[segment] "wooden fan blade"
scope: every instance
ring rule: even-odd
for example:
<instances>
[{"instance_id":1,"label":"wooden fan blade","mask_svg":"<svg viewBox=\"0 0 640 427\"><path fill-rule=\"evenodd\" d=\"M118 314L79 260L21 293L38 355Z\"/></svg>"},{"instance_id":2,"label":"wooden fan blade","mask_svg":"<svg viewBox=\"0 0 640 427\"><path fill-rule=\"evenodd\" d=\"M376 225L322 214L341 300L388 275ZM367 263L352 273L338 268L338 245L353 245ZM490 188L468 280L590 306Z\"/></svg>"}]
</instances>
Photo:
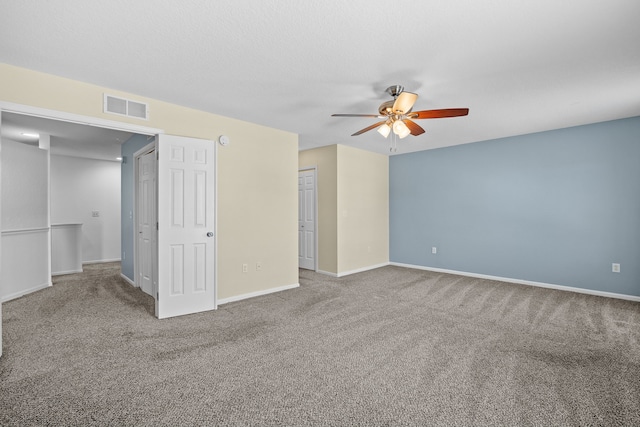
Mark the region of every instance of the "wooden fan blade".
<instances>
[{"instance_id":1,"label":"wooden fan blade","mask_svg":"<svg viewBox=\"0 0 640 427\"><path fill-rule=\"evenodd\" d=\"M371 114L333 114L330 116L335 117L372 117L379 118L380 116L381 115Z\"/></svg>"},{"instance_id":2,"label":"wooden fan blade","mask_svg":"<svg viewBox=\"0 0 640 427\"><path fill-rule=\"evenodd\" d=\"M425 130L420 126L414 122L408 119L405 119L404 122L409 129L412 135L415 136L425 133Z\"/></svg>"},{"instance_id":3,"label":"wooden fan blade","mask_svg":"<svg viewBox=\"0 0 640 427\"><path fill-rule=\"evenodd\" d=\"M451 109L426 110L414 112L409 113L407 116L412 119L421 119L440 118L453 117L464 116L468 114L469 110L468 108L455 108Z\"/></svg>"},{"instance_id":4,"label":"wooden fan blade","mask_svg":"<svg viewBox=\"0 0 640 427\"><path fill-rule=\"evenodd\" d=\"M398 96L393 105L392 109L393 113L398 114L406 114L410 111L417 99L419 95L413 93L407 92L401 92Z\"/></svg>"},{"instance_id":5,"label":"wooden fan blade","mask_svg":"<svg viewBox=\"0 0 640 427\"><path fill-rule=\"evenodd\" d=\"M357 132L351 135L352 136L356 136L378 127L387 122L385 120L372 125Z\"/></svg>"}]
</instances>

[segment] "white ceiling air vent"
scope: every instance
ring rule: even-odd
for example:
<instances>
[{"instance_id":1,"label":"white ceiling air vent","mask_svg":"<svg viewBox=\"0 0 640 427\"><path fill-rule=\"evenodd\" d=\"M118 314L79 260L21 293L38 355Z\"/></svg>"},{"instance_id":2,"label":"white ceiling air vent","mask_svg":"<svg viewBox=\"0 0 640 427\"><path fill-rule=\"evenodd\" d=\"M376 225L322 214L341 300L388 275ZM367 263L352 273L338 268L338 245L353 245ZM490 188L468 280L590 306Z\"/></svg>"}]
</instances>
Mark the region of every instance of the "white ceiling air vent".
<instances>
[{"instance_id":1,"label":"white ceiling air vent","mask_svg":"<svg viewBox=\"0 0 640 427\"><path fill-rule=\"evenodd\" d=\"M104 101L103 112L108 113L148 120L148 104L130 100L106 94L104 94Z\"/></svg>"}]
</instances>

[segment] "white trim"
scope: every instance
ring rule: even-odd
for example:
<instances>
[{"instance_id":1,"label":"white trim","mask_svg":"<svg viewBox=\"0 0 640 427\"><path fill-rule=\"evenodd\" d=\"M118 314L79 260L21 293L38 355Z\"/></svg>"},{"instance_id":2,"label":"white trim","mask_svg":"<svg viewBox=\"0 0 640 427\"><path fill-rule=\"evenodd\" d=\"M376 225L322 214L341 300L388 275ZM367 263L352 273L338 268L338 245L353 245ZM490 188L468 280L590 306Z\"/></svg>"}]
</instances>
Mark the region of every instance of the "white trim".
<instances>
[{"instance_id":1,"label":"white trim","mask_svg":"<svg viewBox=\"0 0 640 427\"><path fill-rule=\"evenodd\" d=\"M71 274L81 273L84 271L81 269L79 270L69 270L65 271L53 272L52 271L51 276L57 276Z\"/></svg>"},{"instance_id":2,"label":"white trim","mask_svg":"<svg viewBox=\"0 0 640 427\"><path fill-rule=\"evenodd\" d=\"M361 268L343 272L338 273L335 277L342 277L371 270L387 266L389 265L389 262L384 262L386 263L382 263Z\"/></svg>"},{"instance_id":3,"label":"white trim","mask_svg":"<svg viewBox=\"0 0 640 427\"><path fill-rule=\"evenodd\" d=\"M326 272L327 271L318 270L317 272L322 274L327 275L338 278L350 275L367 271L383 267L390 265L391 264L387 262L352 270L338 273Z\"/></svg>"},{"instance_id":4,"label":"white trim","mask_svg":"<svg viewBox=\"0 0 640 427\"><path fill-rule=\"evenodd\" d=\"M130 279L122 273L120 275L122 279L132 286L133 287L137 287L135 283Z\"/></svg>"},{"instance_id":5,"label":"white trim","mask_svg":"<svg viewBox=\"0 0 640 427\"><path fill-rule=\"evenodd\" d=\"M50 279L53 275L52 252L52 247L53 243L52 239L53 229L51 226L51 153L50 144L51 136L47 135L46 139L48 140L48 146L46 150L46 158L47 168L46 175L47 191L46 195L47 211L47 218L46 218L48 230L47 235L47 257L46 261L47 265L47 274Z\"/></svg>"},{"instance_id":6,"label":"white trim","mask_svg":"<svg viewBox=\"0 0 640 427\"><path fill-rule=\"evenodd\" d=\"M517 279L466 272L408 264L392 262L389 265L429 271L477 278L531 286L546 288L557 290L579 293L618 299L640 302L640 296L629 295L574 287Z\"/></svg>"},{"instance_id":7,"label":"white trim","mask_svg":"<svg viewBox=\"0 0 640 427\"><path fill-rule=\"evenodd\" d=\"M214 207L214 219L213 223L214 241L214 252L213 256L214 274L214 309L217 309L219 304L218 297L218 237L217 233L218 229L218 153L219 145L214 143L214 201L213 199Z\"/></svg>"},{"instance_id":8,"label":"white trim","mask_svg":"<svg viewBox=\"0 0 640 427\"><path fill-rule=\"evenodd\" d=\"M155 137L154 137L152 142L150 142L140 149L136 151L133 155L134 159L144 154L148 154L156 149L156 142ZM148 139L149 142L152 139Z\"/></svg>"},{"instance_id":9,"label":"white trim","mask_svg":"<svg viewBox=\"0 0 640 427\"><path fill-rule=\"evenodd\" d=\"M83 266L84 265L89 264L111 263L112 262L121 262L121 258L115 258L113 259L108 259L94 260L82 261Z\"/></svg>"},{"instance_id":10,"label":"white trim","mask_svg":"<svg viewBox=\"0 0 640 427\"><path fill-rule=\"evenodd\" d=\"M316 272L321 274L326 275L333 277L339 277L338 274L332 272L328 272L323 270L317 270Z\"/></svg>"},{"instance_id":11,"label":"white trim","mask_svg":"<svg viewBox=\"0 0 640 427\"><path fill-rule=\"evenodd\" d=\"M36 233L47 232L49 231L49 227L42 227L38 228L32 228L18 229L6 230L2 230L1 234L4 235L23 234Z\"/></svg>"},{"instance_id":12,"label":"white trim","mask_svg":"<svg viewBox=\"0 0 640 427\"><path fill-rule=\"evenodd\" d=\"M295 283L295 284L272 288L265 290L248 293L230 297L221 299L216 302L219 305L242 300L255 297L292 289L299 287L299 283Z\"/></svg>"},{"instance_id":13,"label":"white trim","mask_svg":"<svg viewBox=\"0 0 640 427\"><path fill-rule=\"evenodd\" d=\"M163 134L164 130L116 121L103 119L95 117L76 114L15 103L0 101L0 110L8 112L52 119L55 120L88 125L140 134L148 135Z\"/></svg>"},{"instance_id":14,"label":"white trim","mask_svg":"<svg viewBox=\"0 0 640 427\"><path fill-rule=\"evenodd\" d=\"M51 281L46 283L26 290L22 290L18 292L9 295L3 296L1 302L3 303L18 298L36 291L38 291L52 286L52 285Z\"/></svg>"}]
</instances>

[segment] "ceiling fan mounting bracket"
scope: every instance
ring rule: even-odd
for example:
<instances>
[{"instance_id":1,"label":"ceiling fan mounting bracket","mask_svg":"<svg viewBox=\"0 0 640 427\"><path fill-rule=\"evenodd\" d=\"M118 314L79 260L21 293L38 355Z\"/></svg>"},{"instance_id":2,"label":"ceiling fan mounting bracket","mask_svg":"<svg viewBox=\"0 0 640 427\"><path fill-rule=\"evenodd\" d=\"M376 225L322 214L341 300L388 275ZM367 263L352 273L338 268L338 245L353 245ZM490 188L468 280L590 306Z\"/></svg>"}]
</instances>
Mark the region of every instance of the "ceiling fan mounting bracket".
<instances>
[{"instance_id":1,"label":"ceiling fan mounting bracket","mask_svg":"<svg viewBox=\"0 0 640 427\"><path fill-rule=\"evenodd\" d=\"M404 87L400 85L394 85L387 88L386 90L387 94L388 92L395 100L399 94L404 91Z\"/></svg>"}]
</instances>

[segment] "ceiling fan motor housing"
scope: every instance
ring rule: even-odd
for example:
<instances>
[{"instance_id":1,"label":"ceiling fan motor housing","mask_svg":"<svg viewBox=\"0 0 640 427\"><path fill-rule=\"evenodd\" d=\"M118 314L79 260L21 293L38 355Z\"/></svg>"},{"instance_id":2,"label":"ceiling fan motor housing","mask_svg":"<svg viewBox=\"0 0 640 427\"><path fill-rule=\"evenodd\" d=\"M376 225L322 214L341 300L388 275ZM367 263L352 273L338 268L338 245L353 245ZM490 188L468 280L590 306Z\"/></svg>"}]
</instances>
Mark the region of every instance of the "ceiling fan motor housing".
<instances>
[{"instance_id":1,"label":"ceiling fan motor housing","mask_svg":"<svg viewBox=\"0 0 640 427\"><path fill-rule=\"evenodd\" d=\"M383 102L379 107L379 113L386 116L391 114L392 112L392 108L394 104L394 100L390 100L390 101Z\"/></svg>"},{"instance_id":2,"label":"ceiling fan motor housing","mask_svg":"<svg viewBox=\"0 0 640 427\"><path fill-rule=\"evenodd\" d=\"M404 87L401 85L394 85L389 87L385 91L393 97L393 100L387 101L383 103L379 106L379 110L378 110L381 115L392 116L393 108L395 101L400 94L404 91Z\"/></svg>"}]
</instances>

